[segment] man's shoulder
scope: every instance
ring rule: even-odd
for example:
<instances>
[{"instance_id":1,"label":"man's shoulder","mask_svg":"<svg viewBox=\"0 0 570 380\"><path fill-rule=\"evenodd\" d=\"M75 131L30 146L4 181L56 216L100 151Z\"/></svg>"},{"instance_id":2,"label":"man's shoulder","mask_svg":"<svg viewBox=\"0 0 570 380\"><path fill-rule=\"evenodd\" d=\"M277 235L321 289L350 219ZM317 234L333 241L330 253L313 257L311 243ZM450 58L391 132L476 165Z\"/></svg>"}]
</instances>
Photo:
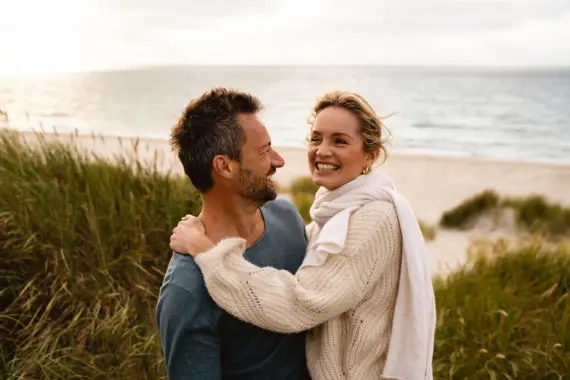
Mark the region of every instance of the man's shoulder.
<instances>
[{"instance_id":1,"label":"man's shoulder","mask_svg":"<svg viewBox=\"0 0 570 380\"><path fill-rule=\"evenodd\" d=\"M171 286L184 290L193 294L202 294L205 290L205 283L199 267L192 256L173 252L165 274L162 287Z\"/></svg>"},{"instance_id":2,"label":"man's shoulder","mask_svg":"<svg viewBox=\"0 0 570 380\"><path fill-rule=\"evenodd\" d=\"M201 272L193 257L173 252L169 263L160 289L156 307L157 317L159 324L166 318L179 318L181 314L189 322L199 315L202 320L208 320L215 321L222 311L215 303L208 292Z\"/></svg>"},{"instance_id":3,"label":"man's shoulder","mask_svg":"<svg viewBox=\"0 0 570 380\"><path fill-rule=\"evenodd\" d=\"M296 207L289 199L280 197L272 201L268 202L262 207L265 212L274 215L278 217L283 217L301 219L300 215Z\"/></svg>"}]
</instances>

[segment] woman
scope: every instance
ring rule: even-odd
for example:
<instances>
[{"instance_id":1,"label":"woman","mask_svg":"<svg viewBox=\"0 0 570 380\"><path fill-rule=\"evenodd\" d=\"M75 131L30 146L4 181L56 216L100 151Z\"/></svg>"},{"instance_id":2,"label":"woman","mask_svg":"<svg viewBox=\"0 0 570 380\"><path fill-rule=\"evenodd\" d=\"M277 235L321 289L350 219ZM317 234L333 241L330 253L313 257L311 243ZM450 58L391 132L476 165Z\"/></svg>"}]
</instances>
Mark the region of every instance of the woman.
<instances>
[{"instance_id":1,"label":"woman","mask_svg":"<svg viewBox=\"0 0 570 380\"><path fill-rule=\"evenodd\" d=\"M435 304L424 241L416 218L408 202L396 190L391 180L380 172L370 170L385 150L382 123L370 105L361 97L352 93L336 91L326 94L317 101L312 114L308 158L313 182L320 186L310 212L313 222L307 226L308 250L304 263L295 275L269 267L261 268L247 262L242 256L246 248L245 239L230 237L215 245L207 238L200 222L189 216L174 230L171 240L171 248L176 251L192 254L203 273L208 291L218 305L238 318L266 329L285 333L308 330L307 349L308 366L313 379L397 379L406 380L432 379L431 361L433 352L435 323Z\"/></svg>"}]
</instances>

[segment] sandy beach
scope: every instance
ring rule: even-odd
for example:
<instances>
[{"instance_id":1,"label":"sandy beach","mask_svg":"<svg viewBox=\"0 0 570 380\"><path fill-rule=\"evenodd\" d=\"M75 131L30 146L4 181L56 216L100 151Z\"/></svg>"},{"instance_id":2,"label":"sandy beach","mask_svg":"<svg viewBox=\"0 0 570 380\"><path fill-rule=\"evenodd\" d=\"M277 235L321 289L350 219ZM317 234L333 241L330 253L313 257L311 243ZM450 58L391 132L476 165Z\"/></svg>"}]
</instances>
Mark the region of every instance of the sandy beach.
<instances>
[{"instance_id":1,"label":"sandy beach","mask_svg":"<svg viewBox=\"0 0 570 380\"><path fill-rule=\"evenodd\" d=\"M541 194L549 199L570 206L570 165L562 165L504 161L483 159L391 154L386 162L378 168L392 177L399 189L410 201L420 219L431 224L436 224L443 212L457 205L467 198L485 189L491 189L504 196L524 196L534 194ZM450 270L456 265L464 261L469 242L482 236L487 235L490 231L459 231L439 230L435 240L428 242L430 261L435 272ZM161 170L172 170L176 173L183 174L182 167L171 150L167 139L139 139L136 151L139 159L151 162L155 160ZM101 137L94 137L90 135L75 135L74 140L80 147L103 157L112 157L117 154L132 153L137 140L133 138ZM278 171L274 178L281 185L286 187L291 180L300 176L308 175L306 150L298 148L275 148L286 160L285 166ZM46 133L48 139L56 138L64 142L70 141L72 135L66 134L57 135ZM21 135L31 143L36 139L33 133L26 132Z\"/></svg>"}]
</instances>

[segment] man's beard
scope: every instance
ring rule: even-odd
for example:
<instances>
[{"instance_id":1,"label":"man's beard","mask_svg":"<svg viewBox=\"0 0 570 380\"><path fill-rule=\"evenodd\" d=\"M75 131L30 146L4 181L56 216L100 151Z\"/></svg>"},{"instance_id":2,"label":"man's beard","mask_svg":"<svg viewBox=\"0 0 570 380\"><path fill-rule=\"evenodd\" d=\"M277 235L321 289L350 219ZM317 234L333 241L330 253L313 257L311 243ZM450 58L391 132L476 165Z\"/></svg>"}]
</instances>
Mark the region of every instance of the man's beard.
<instances>
[{"instance_id":1,"label":"man's beard","mask_svg":"<svg viewBox=\"0 0 570 380\"><path fill-rule=\"evenodd\" d=\"M240 195L246 199L250 200L259 204L263 204L269 201L276 199L277 195L275 189L267 185L267 176L271 175L276 172L274 167L267 175L262 177L255 174L252 170L242 167L240 168L240 179L241 191Z\"/></svg>"}]
</instances>

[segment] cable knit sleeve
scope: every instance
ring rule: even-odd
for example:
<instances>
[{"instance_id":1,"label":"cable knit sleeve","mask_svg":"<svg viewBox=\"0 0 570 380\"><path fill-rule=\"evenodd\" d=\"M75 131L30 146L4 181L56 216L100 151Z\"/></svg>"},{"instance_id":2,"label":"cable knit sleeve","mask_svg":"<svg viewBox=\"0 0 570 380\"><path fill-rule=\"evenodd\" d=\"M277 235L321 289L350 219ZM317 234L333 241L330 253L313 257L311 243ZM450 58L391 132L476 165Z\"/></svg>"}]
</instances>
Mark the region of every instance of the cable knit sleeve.
<instances>
[{"instance_id":1,"label":"cable knit sleeve","mask_svg":"<svg viewBox=\"0 0 570 380\"><path fill-rule=\"evenodd\" d=\"M386 202L373 202L356 211L351 218L344 250L340 254L330 255L322 266L302 266L295 275L285 271L269 267L261 268L250 263L242 257L245 248L245 240L240 238L229 238L222 241L212 249L197 256L196 261L202 270L208 291L219 306L238 318L268 330L286 333L296 332L306 330L322 323L356 306L380 277L386 267L386 263L396 254L397 240L401 238L396 214L393 204Z\"/></svg>"}]
</instances>

